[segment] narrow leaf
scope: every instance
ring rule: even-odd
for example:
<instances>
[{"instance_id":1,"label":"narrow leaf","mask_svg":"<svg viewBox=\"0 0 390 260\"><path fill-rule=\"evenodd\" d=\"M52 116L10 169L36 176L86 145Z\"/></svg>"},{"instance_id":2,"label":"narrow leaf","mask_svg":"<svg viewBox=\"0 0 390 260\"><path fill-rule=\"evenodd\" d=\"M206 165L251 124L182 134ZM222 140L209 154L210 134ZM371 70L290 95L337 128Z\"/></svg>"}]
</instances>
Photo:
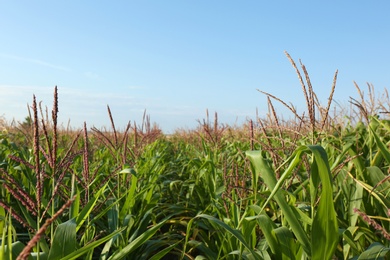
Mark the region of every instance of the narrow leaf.
<instances>
[{"instance_id":1,"label":"narrow leaf","mask_svg":"<svg viewBox=\"0 0 390 260\"><path fill-rule=\"evenodd\" d=\"M166 221L162 221L145 232L139 236L135 239L129 244L120 251L108 259L111 260L116 260L123 259L132 252L136 249L142 245L148 240L164 225Z\"/></svg>"},{"instance_id":2,"label":"narrow leaf","mask_svg":"<svg viewBox=\"0 0 390 260\"><path fill-rule=\"evenodd\" d=\"M260 256L254 252L254 251L249 245L246 241L244 237L240 231L232 228L228 225L222 221L209 215L203 214L201 214L196 217L198 218L204 218L218 225L223 228L230 233L242 243L252 254L255 260L256 259L260 259Z\"/></svg>"},{"instance_id":3,"label":"narrow leaf","mask_svg":"<svg viewBox=\"0 0 390 260\"><path fill-rule=\"evenodd\" d=\"M299 242L303 247L304 250L310 257L311 253L311 247L309 239L301 224L285 199L283 194L280 189L274 190L277 184L276 175L269 165L266 159L263 158L260 151L250 151L245 153L250 161L254 171L262 177L268 188L274 192L274 196L276 201L283 212L286 219L289 223L292 230Z\"/></svg>"},{"instance_id":4,"label":"narrow leaf","mask_svg":"<svg viewBox=\"0 0 390 260\"><path fill-rule=\"evenodd\" d=\"M77 259L81 256L88 253L95 248L101 244L105 243L106 242L125 230L125 228L120 229L100 239L90 243L77 250L70 254L69 254L65 257L61 258L61 260L72 260Z\"/></svg>"},{"instance_id":5,"label":"narrow leaf","mask_svg":"<svg viewBox=\"0 0 390 260\"><path fill-rule=\"evenodd\" d=\"M383 245L377 242L374 242L374 243L370 245L370 247L359 256L358 260L383 260L387 258L385 258L389 252L390 248L386 247Z\"/></svg>"}]
</instances>

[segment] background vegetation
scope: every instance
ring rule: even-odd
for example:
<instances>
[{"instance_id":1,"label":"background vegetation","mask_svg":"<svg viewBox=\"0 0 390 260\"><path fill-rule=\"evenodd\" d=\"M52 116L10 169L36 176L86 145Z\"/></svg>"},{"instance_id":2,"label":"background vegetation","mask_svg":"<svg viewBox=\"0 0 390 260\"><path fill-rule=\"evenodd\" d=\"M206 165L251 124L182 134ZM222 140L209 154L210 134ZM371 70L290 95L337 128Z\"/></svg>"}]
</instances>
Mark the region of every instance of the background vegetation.
<instances>
[{"instance_id":1,"label":"background vegetation","mask_svg":"<svg viewBox=\"0 0 390 260\"><path fill-rule=\"evenodd\" d=\"M319 102L312 87L305 67L302 63L299 68L287 54L298 75L307 104L307 111L300 115L293 107L267 92L269 113L266 118L253 120L241 127L231 127L218 123L217 113L211 122L208 113L195 130L178 130L175 134L166 136L145 116L142 124L129 123L123 131L117 131L109 106L107 111L113 125L108 129L88 128L85 123L83 130L61 129L57 126L58 100L56 87L51 115L38 105L34 97L30 114L23 123L5 126L0 136L0 259L340 259L388 259L390 245L389 146L390 121L386 120L389 104L387 93L377 97L372 85L368 85L368 96L356 85L360 100L350 99L351 108L339 108L331 105L337 77L336 71L328 102L323 106ZM276 116L272 101L281 102L291 110L294 119L285 121Z\"/></svg>"}]
</instances>

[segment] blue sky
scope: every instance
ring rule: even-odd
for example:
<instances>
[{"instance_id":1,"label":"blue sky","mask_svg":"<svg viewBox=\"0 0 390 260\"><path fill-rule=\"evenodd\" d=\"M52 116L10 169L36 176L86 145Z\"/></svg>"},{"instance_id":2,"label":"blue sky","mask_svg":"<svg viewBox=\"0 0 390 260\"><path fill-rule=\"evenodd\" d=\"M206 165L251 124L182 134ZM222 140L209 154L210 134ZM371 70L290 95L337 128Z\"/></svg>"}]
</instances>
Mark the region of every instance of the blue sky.
<instances>
[{"instance_id":1,"label":"blue sky","mask_svg":"<svg viewBox=\"0 0 390 260\"><path fill-rule=\"evenodd\" d=\"M336 101L347 104L350 96L358 97L352 81L356 81L364 90L367 81L372 83L378 92L389 86L390 38L390 2L385 1L202 1L0 1L0 114L8 119L22 120L27 114L27 104L31 104L33 94L51 109L54 85L58 86L60 107L59 120L65 124L70 120L72 127L81 127L85 120L88 126L110 126L106 106L110 106L116 125L123 129L129 120L140 123L144 109L165 132L178 128L194 128L198 119L203 119L207 108L212 115L216 110L222 123L239 124L250 118L255 118L257 108L261 117L267 112L266 97L256 89L272 93L287 102L291 102L303 111L305 104L298 79L283 51L288 51L295 60L301 59L308 69L315 90L320 100L326 103L336 68L339 72L335 97ZM285 109L277 104L277 111L286 117L290 116Z\"/></svg>"}]
</instances>

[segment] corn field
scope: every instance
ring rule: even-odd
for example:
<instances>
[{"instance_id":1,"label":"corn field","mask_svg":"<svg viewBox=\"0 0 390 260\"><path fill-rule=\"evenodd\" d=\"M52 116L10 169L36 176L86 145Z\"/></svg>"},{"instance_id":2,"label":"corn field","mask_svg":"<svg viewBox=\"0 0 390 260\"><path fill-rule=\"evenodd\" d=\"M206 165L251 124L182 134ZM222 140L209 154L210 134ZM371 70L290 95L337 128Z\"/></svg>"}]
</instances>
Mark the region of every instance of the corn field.
<instances>
[{"instance_id":1,"label":"corn field","mask_svg":"<svg viewBox=\"0 0 390 260\"><path fill-rule=\"evenodd\" d=\"M44 117L33 97L30 120L4 129L0 135L0 259L99 259L104 260L127 259L227 259L388 259L390 254L390 187L389 176L390 154L390 121L386 120L389 106L387 95L375 97L373 86L368 84L368 98L356 83L360 100L350 99L351 109L332 110L332 99L336 86L337 70L327 105L322 106L317 99L304 65L300 63L303 76L291 57L287 55L297 72L307 104L307 111L301 115L291 106L269 93L263 92L268 98L269 114L265 119L258 118L239 128L230 127L219 123L217 113L211 123L208 115L193 132L181 130L167 137L145 116L141 126L130 122L123 131L117 131L109 106L108 115L112 123L110 129L88 128L87 123L82 130L61 129L57 124L59 98L56 87L51 116ZM295 119L284 121L277 116L273 105L275 101L287 105Z\"/></svg>"}]
</instances>

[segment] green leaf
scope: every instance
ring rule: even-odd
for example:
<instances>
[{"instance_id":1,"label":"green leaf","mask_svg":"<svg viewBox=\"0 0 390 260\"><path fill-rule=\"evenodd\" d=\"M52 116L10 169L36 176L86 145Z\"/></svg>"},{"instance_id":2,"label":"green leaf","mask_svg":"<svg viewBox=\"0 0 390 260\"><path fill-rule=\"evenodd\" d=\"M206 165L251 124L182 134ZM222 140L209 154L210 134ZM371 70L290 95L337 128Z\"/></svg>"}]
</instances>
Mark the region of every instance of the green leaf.
<instances>
[{"instance_id":1,"label":"green leaf","mask_svg":"<svg viewBox=\"0 0 390 260\"><path fill-rule=\"evenodd\" d=\"M77 245L76 236L76 223L75 219L71 219L57 226L52 243L48 256L50 260L55 260L60 259L70 254L76 250L76 243Z\"/></svg>"},{"instance_id":2,"label":"green leaf","mask_svg":"<svg viewBox=\"0 0 390 260\"><path fill-rule=\"evenodd\" d=\"M132 168L127 168L123 169L123 170L118 173L120 174L131 174L135 176L137 175L136 171Z\"/></svg>"},{"instance_id":3,"label":"green leaf","mask_svg":"<svg viewBox=\"0 0 390 260\"><path fill-rule=\"evenodd\" d=\"M260 257L249 245L245 239L243 235L239 230L231 228L231 227L222 221L216 218L209 215L203 214L199 214L201 215L196 216L196 218L204 218L215 224L219 225L221 227L231 234L242 243L242 245L248 249L251 253L255 260L256 259L260 259Z\"/></svg>"},{"instance_id":4,"label":"green leaf","mask_svg":"<svg viewBox=\"0 0 390 260\"><path fill-rule=\"evenodd\" d=\"M369 130L370 128L370 133L372 134L379 149L379 151L380 151L387 162L389 165L390 163L390 152L386 146L381 140L373 128L370 125ZM376 119L373 120L375 120L379 123L380 122Z\"/></svg>"},{"instance_id":5,"label":"green leaf","mask_svg":"<svg viewBox=\"0 0 390 260\"><path fill-rule=\"evenodd\" d=\"M351 248L353 251L353 253L355 253L359 252L359 249L356 242L354 239L351 231L355 231L359 228L357 227L350 227L344 231L343 234L343 247L344 259L347 259L349 256Z\"/></svg>"},{"instance_id":6,"label":"green leaf","mask_svg":"<svg viewBox=\"0 0 390 260\"><path fill-rule=\"evenodd\" d=\"M132 241L131 243L126 246L121 250L110 257L109 260L118 260L123 259L129 254L142 245L148 240L165 224L166 220L159 223L146 231Z\"/></svg>"},{"instance_id":7,"label":"green leaf","mask_svg":"<svg viewBox=\"0 0 390 260\"><path fill-rule=\"evenodd\" d=\"M4 235L3 234L3 231L4 227L6 214L4 208L0 206L0 236Z\"/></svg>"},{"instance_id":8,"label":"green leaf","mask_svg":"<svg viewBox=\"0 0 390 260\"><path fill-rule=\"evenodd\" d=\"M370 245L370 247L359 256L358 260L383 260L387 258L385 258L389 252L390 248L383 245L377 242L374 242L374 243Z\"/></svg>"},{"instance_id":9,"label":"green leaf","mask_svg":"<svg viewBox=\"0 0 390 260\"><path fill-rule=\"evenodd\" d=\"M118 227L118 213L119 215L117 201L114 200L116 199L111 198L107 200L107 204L110 205L110 204L114 204L114 206L110 207L110 208L107 213L108 229L110 233L115 231Z\"/></svg>"},{"instance_id":10,"label":"green leaf","mask_svg":"<svg viewBox=\"0 0 390 260\"><path fill-rule=\"evenodd\" d=\"M106 242L106 243L103 248L101 253L100 258L99 260L104 260L108 259L111 248L111 247L113 244L114 238L113 238Z\"/></svg>"},{"instance_id":11,"label":"green leaf","mask_svg":"<svg viewBox=\"0 0 390 260\"><path fill-rule=\"evenodd\" d=\"M313 220L312 233L312 259L332 259L338 243L338 226L336 213L334 208L332 180L327 156L325 150L320 146L308 146L314 156L314 159L311 167L312 175L316 175L320 177L322 185L322 190L320 200Z\"/></svg>"},{"instance_id":12,"label":"green leaf","mask_svg":"<svg viewBox=\"0 0 390 260\"><path fill-rule=\"evenodd\" d=\"M277 202L297 239L302 245L306 253L314 259L331 259L338 243L338 228L336 212L335 213L333 198L333 189L331 179L330 169L326 152L321 146L301 146L296 149L291 157L285 163L292 161L277 182L274 172L259 151L251 151L247 153L254 171L255 171L263 178L271 193L263 207L274 197ZM313 155L313 160L311 166L311 180L312 184L310 189L312 205L314 205L316 198L317 188L321 179L322 185L322 189L321 198L314 216L312 228L311 244L308 240L307 234L303 229L302 225L298 218L299 214L295 214L290 206L285 199L281 190L284 181L288 178L299 163L301 154L305 152L311 152Z\"/></svg>"},{"instance_id":13,"label":"green leaf","mask_svg":"<svg viewBox=\"0 0 390 260\"><path fill-rule=\"evenodd\" d=\"M363 201L363 192L364 190L362 186L357 184L356 182L352 182L346 187L349 193L347 197L348 199L349 197L348 206L348 213L349 223L351 227L357 226L356 225L359 215L354 212L354 209L360 209Z\"/></svg>"},{"instance_id":14,"label":"green leaf","mask_svg":"<svg viewBox=\"0 0 390 260\"><path fill-rule=\"evenodd\" d=\"M245 153L250 161L254 171L260 176L262 177L265 183L272 192L271 194L274 194L275 199L281 209L293 232L302 246L307 255L311 256L311 245L308 236L304 230L301 224L295 214L290 207L284 196L283 192L277 187L277 181L275 172L272 170L267 161L262 155L260 151L250 151ZM296 164L297 162L294 158L292 164ZM298 152L304 148L297 148ZM280 179L288 177L286 172L285 176ZM281 184L278 185L280 188ZM298 157L300 155L295 155Z\"/></svg>"},{"instance_id":15,"label":"green leaf","mask_svg":"<svg viewBox=\"0 0 390 260\"><path fill-rule=\"evenodd\" d=\"M138 179L134 173L131 177L131 185L129 190L128 188L126 200L122 207L121 208L119 215L119 218L122 220L131 210L135 202L136 192L137 185L138 181Z\"/></svg>"},{"instance_id":16,"label":"green leaf","mask_svg":"<svg viewBox=\"0 0 390 260\"><path fill-rule=\"evenodd\" d=\"M287 227L282 226L273 230L278 242L278 250L282 252L282 259L290 260L295 259L296 259L295 252L295 246L293 234L291 232Z\"/></svg>"},{"instance_id":17,"label":"green leaf","mask_svg":"<svg viewBox=\"0 0 390 260\"><path fill-rule=\"evenodd\" d=\"M89 215L92 211L98 200L100 196L105 189L108 183L107 183L98 191L97 191L87 204L79 214L76 219L76 222L77 226L76 231L78 231L87 219Z\"/></svg>"},{"instance_id":18,"label":"green leaf","mask_svg":"<svg viewBox=\"0 0 390 260\"><path fill-rule=\"evenodd\" d=\"M68 255L60 259L63 260L70 260L77 259L81 256L88 253L95 248L101 244L105 243L106 242L125 230L125 228L120 229L100 239L95 241L88 244Z\"/></svg>"},{"instance_id":19,"label":"green leaf","mask_svg":"<svg viewBox=\"0 0 390 260\"><path fill-rule=\"evenodd\" d=\"M74 200L70 207L69 212L69 219L72 219L77 217L79 213L80 205L80 192L78 188L77 187L75 177L73 173L71 181L72 185L71 192L71 197L77 195Z\"/></svg>"},{"instance_id":20,"label":"green leaf","mask_svg":"<svg viewBox=\"0 0 390 260\"><path fill-rule=\"evenodd\" d=\"M11 260L16 259L16 258L23 250L25 246L22 242L18 241L15 242L11 244L12 259L10 259L9 245L5 245L5 249L4 254L1 259L4 260ZM28 260L32 260L33 258L30 254L28 257Z\"/></svg>"},{"instance_id":21,"label":"green leaf","mask_svg":"<svg viewBox=\"0 0 390 260\"><path fill-rule=\"evenodd\" d=\"M182 241L179 241L175 243L164 249L157 253L152 256L149 260L158 260L162 258L173 249Z\"/></svg>"},{"instance_id":22,"label":"green leaf","mask_svg":"<svg viewBox=\"0 0 390 260\"><path fill-rule=\"evenodd\" d=\"M374 189L380 191L378 192L389 191L390 189L390 185L388 181L383 182L388 176L383 173L381 169L376 166L366 167L367 171L367 182L372 186L377 187Z\"/></svg>"},{"instance_id":23,"label":"green leaf","mask_svg":"<svg viewBox=\"0 0 390 260\"><path fill-rule=\"evenodd\" d=\"M275 223L266 215L262 215L257 218L257 221L262 231L268 244L271 249L272 253L275 254L280 260L281 254L281 253L279 249L279 244L274 232L273 231L276 227Z\"/></svg>"}]
</instances>

